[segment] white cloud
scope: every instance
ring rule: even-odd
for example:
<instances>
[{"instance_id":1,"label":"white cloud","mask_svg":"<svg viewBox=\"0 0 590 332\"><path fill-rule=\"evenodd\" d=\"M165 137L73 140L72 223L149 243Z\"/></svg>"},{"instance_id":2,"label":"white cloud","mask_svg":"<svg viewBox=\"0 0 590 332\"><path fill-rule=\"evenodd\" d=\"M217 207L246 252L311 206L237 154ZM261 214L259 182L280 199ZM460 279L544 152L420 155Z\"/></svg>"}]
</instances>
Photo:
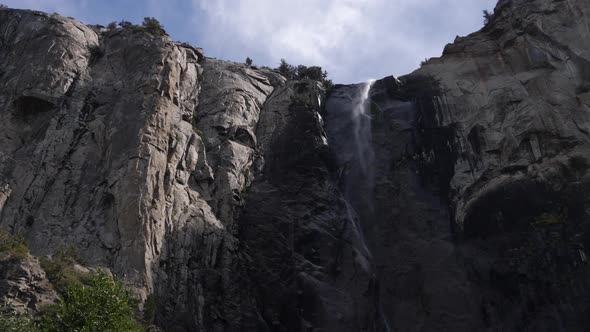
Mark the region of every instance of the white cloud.
<instances>
[{"instance_id":1,"label":"white cloud","mask_svg":"<svg viewBox=\"0 0 590 332\"><path fill-rule=\"evenodd\" d=\"M482 27L482 9L493 9L497 0L165 0L105 0L101 1L77 0L0 0L10 7L35 9L74 17L84 22L105 24L110 21L124 19L140 22L143 16L154 16L160 19L174 38L189 41L204 49L207 55L243 62L248 55L259 65L277 66L281 57L293 64L320 65L325 68L336 82L344 83L355 82L391 75L404 75L417 68L420 62L426 58L440 55L445 44L453 41L455 35L465 35Z\"/></svg>"},{"instance_id":2,"label":"white cloud","mask_svg":"<svg viewBox=\"0 0 590 332\"><path fill-rule=\"evenodd\" d=\"M318 64L327 69L337 82L350 82L393 74L405 74L418 66L420 61L427 57L439 56L445 44L452 41L457 34L465 34L481 28L482 22L481 10L494 8L495 0L324 0L193 0L197 11L201 15L196 15L195 28L200 30L200 38L196 43L201 43L207 53L222 57L226 56L238 60L254 53L260 58L254 60L261 64L275 65L281 57L294 64Z\"/></svg>"}]
</instances>

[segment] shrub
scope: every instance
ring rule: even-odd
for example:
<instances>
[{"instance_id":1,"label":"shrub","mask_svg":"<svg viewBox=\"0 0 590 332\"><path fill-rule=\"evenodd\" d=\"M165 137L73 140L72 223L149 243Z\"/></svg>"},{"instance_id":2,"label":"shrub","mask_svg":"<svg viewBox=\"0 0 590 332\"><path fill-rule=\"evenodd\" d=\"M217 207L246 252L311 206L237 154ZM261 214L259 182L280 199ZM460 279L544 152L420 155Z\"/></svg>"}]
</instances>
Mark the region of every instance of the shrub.
<instances>
[{"instance_id":1,"label":"shrub","mask_svg":"<svg viewBox=\"0 0 590 332\"><path fill-rule=\"evenodd\" d=\"M296 79L296 71L295 67L287 63L285 59L281 59L280 61L280 65L276 69L279 73L288 79Z\"/></svg>"},{"instance_id":2,"label":"shrub","mask_svg":"<svg viewBox=\"0 0 590 332\"><path fill-rule=\"evenodd\" d=\"M122 28L130 28L134 26L131 22L124 20L123 20L118 23L118 25Z\"/></svg>"},{"instance_id":3,"label":"shrub","mask_svg":"<svg viewBox=\"0 0 590 332\"><path fill-rule=\"evenodd\" d=\"M483 10L484 24L484 26L488 24L491 20L493 18L493 14L486 9L487 10Z\"/></svg>"},{"instance_id":4,"label":"shrub","mask_svg":"<svg viewBox=\"0 0 590 332\"><path fill-rule=\"evenodd\" d=\"M332 80L328 79L324 79L323 81L322 79L322 84L323 84L326 91L327 91L332 89L334 85Z\"/></svg>"},{"instance_id":5,"label":"shrub","mask_svg":"<svg viewBox=\"0 0 590 332\"><path fill-rule=\"evenodd\" d=\"M87 284L89 276L88 274L75 269L71 266L80 262L80 258L77 249L70 247L71 248L61 249L56 252L51 259L44 257L40 258L41 267L44 269L49 280L61 294L66 293L67 289L73 286L79 286Z\"/></svg>"},{"instance_id":6,"label":"shrub","mask_svg":"<svg viewBox=\"0 0 590 332\"><path fill-rule=\"evenodd\" d=\"M117 27L117 22L113 21L111 22L107 25L107 29L110 31L115 30Z\"/></svg>"},{"instance_id":7,"label":"shrub","mask_svg":"<svg viewBox=\"0 0 590 332\"><path fill-rule=\"evenodd\" d=\"M327 91L333 87L333 82L328 78L328 73L318 66L312 66L308 67L304 65L299 65L296 67L287 63L285 59L280 59L280 65L275 70L288 79L292 79L301 80L306 79L313 80L321 82L324 86Z\"/></svg>"},{"instance_id":8,"label":"shrub","mask_svg":"<svg viewBox=\"0 0 590 332\"><path fill-rule=\"evenodd\" d=\"M253 61L250 57L249 57L247 57L245 63L246 65L250 67L251 65L252 67Z\"/></svg>"},{"instance_id":9,"label":"shrub","mask_svg":"<svg viewBox=\"0 0 590 332\"><path fill-rule=\"evenodd\" d=\"M154 322L156 310L156 304L155 299L153 294L150 294L147 298L144 304L143 315L143 319L144 323L148 324L152 324Z\"/></svg>"},{"instance_id":10,"label":"shrub","mask_svg":"<svg viewBox=\"0 0 590 332\"><path fill-rule=\"evenodd\" d=\"M0 307L0 331L7 332L37 332L39 331L33 320L29 317L25 315L19 315L13 310L9 308L5 307Z\"/></svg>"},{"instance_id":11,"label":"shrub","mask_svg":"<svg viewBox=\"0 0 590 332\"><path fill-rule=\"evenodd\" d=\"M0 4L0 9L7 9L8 7L6 5L2 4Z\"/></svg>"},{"instance_id":12,"label":"shrub","mask_svg":"<svg viewBox=\"0 0 590 332\"><path fill-rule=\"evenodd\" d=\"M566 219L563 215L552 214L548 213L544 213L534 218L534 224L537 225L544 226L558 224L564 223Z\"/></svg>"},{"instance_id":13,"label":"shrub","mask_svg":"<svg viewBox=\"0 0 590 332\"><path fill-rule=\"evenodd\" d=\"M155 36L162 36L166 34L164 28L158 20L152 17L144 17L144 22L143 20L142 26L151 34Z\"/></svg>"},{"instance_id":14,"label":"shrub","mask_svg":"<svg viewBox=\"0 0 590 332\"><path fill-rule=\"evenodd\" d=\"M299 79L308 79L313 80L322 81L327 78L327 73L326 71L322 71L322 68L317 66L313 66L309 67L303 65L299 65L298 67L297 65L297 70L296 77Z\"/></svg>"},{"instance_id":15,"label":"shrub","mask_svg":"<svg viewBox=\"0 0 590 332\"><path fill-rule=\"evenodd\" d=\"M101 331L120 332L143 331L142 326L137 322L135 309L137 302L125 288L122 283L110 277L104 272L98 272L91 275L86 285L72 285L67 291L62 302L49 308L40 321L41 331L48 332L74 331L95 332Z\"/></svg>"},{"instance_id":16,"label":"shrub","mask_svg":"<svg viewBox=\"0 0 590 332\"><path fill-rule=\"evenodd\" d=\"M20 235L14 235L0 228L0 253L7 253L18 258L23 258L29 253L24 237Z\"/></svg>"}]
</instances>

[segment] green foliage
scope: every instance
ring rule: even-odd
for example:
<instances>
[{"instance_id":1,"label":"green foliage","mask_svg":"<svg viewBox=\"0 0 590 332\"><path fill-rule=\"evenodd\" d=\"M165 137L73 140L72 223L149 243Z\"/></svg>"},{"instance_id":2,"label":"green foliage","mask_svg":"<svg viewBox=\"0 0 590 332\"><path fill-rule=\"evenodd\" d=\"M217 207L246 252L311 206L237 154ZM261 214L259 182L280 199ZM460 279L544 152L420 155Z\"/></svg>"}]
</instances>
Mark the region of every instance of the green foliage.
<instances>
[{"instance_id":1,"label":"green foliage","mask_svg":"<svg viewBox=\"0 0 590 332\"><path fill-rule=\"evenodd\" d=\"M483 10L484 24L484 26L488 24L492 19L493 18L493 14L491 12L486 9L487 10Z\"/></svg>"},{"instance_id":2,"label":"green foliage","mask_svg":"<svg viewBox=\"0 0 590 332\"><path fill-rule=\"evenodd\" d=\"M536 225L545 226L549 225L560 224L565 222L565 217L561 215L558 215L545 213L536 217L535 216L534 223Z\"/></svg>"},{"instance_id":3,"label":"green foliage","mask_svg":"<svg viewBox=\"0 0 590 332\"><path fill-rule=\"evenodd\" d=\"M164 28L161 24L156 18L152 17L144 17L144 22L143 20L142 26L151 34L155 36L162 36L166 34Z\"/></svg>"},{"instance_id":4,"label":"green foliage","mask_svg":"<svg viewBox=\"0 0 590 332\"><path fill-rule=\"evenodd\" d=\"M123 20L118 23L118 25L122 28L129 28L134 27L134 24L128 21L124 20Z\"/></svg>"},{"instance_id":5,"label":"green foliage","mask_svg":"<svg viewBox=\"0 0 590 332\"><path fill-rule=\"evenodd\" d=\"M245 64L250 67L251 65L252 67L253 61L253 60L249 57L247 57L245 61Z\"/></svg>"},{"instance_id":6,"label":"green foliage","mask_svg":"<svg viewBox=\"0 0 590 332\"><path fill-rule=\"evenodd\" d=\"M32 319L25 315L19 315L13 310L9 308L5 307L0 307L0 331L5 332L38 332L39 330Z\"/></svg>"},{"instance_id":7,"label":"green foliage","mask_svg":"<svg viewBox=\"0 0 590 332\"><path fill-rule=\"evenodd\" d=\"M150 294L147 298L144 305L143 314L143 321L148 324L152 324L154 322L156 310L156 304L155 299L153 294Z\"/></svg>"},{"instance_id":8,"label":"green foliage","mask_svg":"<svg viewBox=\"0 0 590 332\"><path fill-rule=\"evenodd\" d=\"M301 80L306 79L313 80L321 82L326 90L330 90L333 86L333 82L328 78L328 73L318 66L312 66L308 67L304 65L299 65L296 67L288 63L287 63L285 59L280 59L280 65L275 70L288 79Z\"/></svg>"},{"instance_id":9,"label":"green foliage","mask_svg":"<svg viewBox=\"0 0 590 332\"><path fill-rule=\"evenodd\" d=\"M65 249L61 249L56 252L51 259L42 256L40 259L41 266L46 273L47 277L61 294L65 293L67 289L73 286L79 286L87 284L89 276L88 274L77 270L72 267L75 264L81 261L78 251L75 248L71 247Z\"/></svg>"},{"instance_id":10,"label":"green foliage","mask_svg":"<svg viewBox=\"0 0 590 332\"><path fill-rule=\"evenodd\" d=\"M296 68L293 66L287 63L285 59L281 59L280 61L280 65L276 69L279 73L288 79L296 79L297 73Z\"/></svg>"},{"instance_id":11,"label":"green foliage","mask_svg":"<svg viewBox=\"0 0 590 332\"><path fill-rule=\"evenodd\" d=\"M299 65L297 68L297 75L298 79L308 79L313 80L322 81L327 78L327 72L322 70L322 68L318 66L314 66L308 67L303 65Z\"/></svg>"},{"instance_id":12,"label":"green foliage","mask_svg":"<svg viewBox=\"0 0 590 332\"><path fill-rule=\"evenodd\" d=\"M38 322L26 315L19 315L13 310L0 306L0 331L5 332L61 332L66 331L89 332L133 332L145 331L138 321L136 312L137 302L123 284L102 271L89 275L85 285L77 284L70 286L59 304L44 307ZM146 306L152 321L155 313L155 301L147 299Z\"/></svg>"},{"instance_id":13,"label":"green foliage","mask_svg":"<svg viewBox=\"0 0 590 332\"><path fill-rule=\"evenodd\" d=\"M20 235L11 235L7 230L0 229L0 253L7 253L12 256L23 259L29 252L24 238Z\"/></svg>"},{"instance_id":14,"label":"green foliage","mask_svg":"<svg viewBox=\"0 0 590 332\"><path fill-rule=\"evenodd\" d=\"M331 90L334 86L334 84L332 80L330 79L323 79L322 82L326 91Z\"/></svg>"},{"instance_id":15,"label":"green foliage","mask_svg":"<svg viewBox=\"0 0 590 332\"><path fill-rule=\"evenodd\" d=\"M107 29L110 31L115 30L117 27L117 22L113 21L111 22L107 25Z\"/></svg>"},{"instance_id":16,"label":"green foliage","mask_svg":"<svg viewBox=\"0 0 590 332\"><path fill-rule=\"evenodd\" d=\"M43 316L40 323L41 331L46 332L76 331L83 332L100 332L104 331L121 332L143 331L142 326L137 322L135 307L137 303L129 291L125 289L122 283L110 277L104 272L97 272L90 276L86 285L74 285L68 288L62 302L51 307Z\"/></svg>"}]
</instances>

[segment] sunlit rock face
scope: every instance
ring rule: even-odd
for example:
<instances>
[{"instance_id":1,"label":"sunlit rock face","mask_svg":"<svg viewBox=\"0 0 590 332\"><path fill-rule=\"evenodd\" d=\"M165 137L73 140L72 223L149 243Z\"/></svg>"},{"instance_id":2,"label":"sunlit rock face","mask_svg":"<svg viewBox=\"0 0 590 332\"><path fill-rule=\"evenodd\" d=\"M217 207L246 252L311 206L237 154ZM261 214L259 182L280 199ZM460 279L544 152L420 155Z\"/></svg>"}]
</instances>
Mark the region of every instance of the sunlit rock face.
<instances>
[{"instance_id":1,"label":"sunlit rock face","mask_svg":"<svg viewBox=\"0 0 590 332\"><path fill-rule=\"evenodd\" d=\"M342 194L333 179L334 169L320 112L325 90L315 81L288 81L274 72L204 57L202 50L172 42L169 37L154 36L139 28L108 30L56 15L29 11L0 9L0 111L0 227L25 236L32 254L49 255L66 248L76 248L86 265L105 267L124 278L142 299L156 299L155 323L166 331L180 331L345 329L374 330L378 324L376 278L369 258L356 246L362 241L350 223ZM32 270L26 275L38 275Z\"/></svg>"},{"instance_id":2,"label":"sunlit rock face","mask_svg":"<svg viewBox=\"0 0 590 332\"><path fill-rule=\"evenodd\" d=\"M205 57L203 51L136 28L109 31L60 16L28 11L0 9L0 227L25 236L33 255L50 255L65 248L76 247L86 266L107 268L124 278L141 299L156 299L155 324L167 331L583 331L590 324L588 248L590 244L588 205L590 154L590 39L588 35L590 5L584 1L514 0L500 1L488 26L447 46L441 58L431 59L411 75L346 86L338 85L327 94L317 81L290 81L273 71ZM5 261L0 299L35 309L36 302L56 299L36 261L28 256L25 262ZM15 285L24 290L20 297L4 293Z\"/></svg>"}]
</instances>

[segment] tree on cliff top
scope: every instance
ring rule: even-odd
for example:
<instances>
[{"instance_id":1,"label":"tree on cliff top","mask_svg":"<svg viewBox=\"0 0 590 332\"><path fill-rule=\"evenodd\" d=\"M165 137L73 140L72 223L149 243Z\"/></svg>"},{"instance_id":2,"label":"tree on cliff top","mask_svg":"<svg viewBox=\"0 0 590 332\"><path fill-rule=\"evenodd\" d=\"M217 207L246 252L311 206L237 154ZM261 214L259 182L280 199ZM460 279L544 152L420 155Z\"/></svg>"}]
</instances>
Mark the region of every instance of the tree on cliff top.
<instances>
[{"instance_id":1,"label":"tree on cliff top","mask_svg":"<svg viewBox=\"0 0 590 332\"><path fill-rule=\"evenodd\" d=\"M491 20L493 18L493 14L489 11L486 9L487 10L483 10L484 24L484 26L488 24Z\"/></svg>"},{"instance_id":2,"label":"tree on cliff top","mask_svg":"<svg viewBox=\"0 0 590 332\"><path fill-rule=\"evenodd\" d=\"M275 70L288 79L302 80L305 79L313 80L322 82L322 83L327 90L333 86L332 81L328 79L328 73L319 66L310 66L310 67L303 65L294 66L288 63L285 59L280 59L280 65Z\"/></svg>"},{"instance_id":3,"label":"tree on cliff top","mask_svg":"<svg viewBox=\"0 0 590 332\"><path fill-rule=\"evenodd\" d=\"M144 17L144 21L143 21L142 25L147 31L153 35L158 36L162 36L166 34L164 28L161 24L156 18L152 17Z\"/></svg>"}]
</instances>

